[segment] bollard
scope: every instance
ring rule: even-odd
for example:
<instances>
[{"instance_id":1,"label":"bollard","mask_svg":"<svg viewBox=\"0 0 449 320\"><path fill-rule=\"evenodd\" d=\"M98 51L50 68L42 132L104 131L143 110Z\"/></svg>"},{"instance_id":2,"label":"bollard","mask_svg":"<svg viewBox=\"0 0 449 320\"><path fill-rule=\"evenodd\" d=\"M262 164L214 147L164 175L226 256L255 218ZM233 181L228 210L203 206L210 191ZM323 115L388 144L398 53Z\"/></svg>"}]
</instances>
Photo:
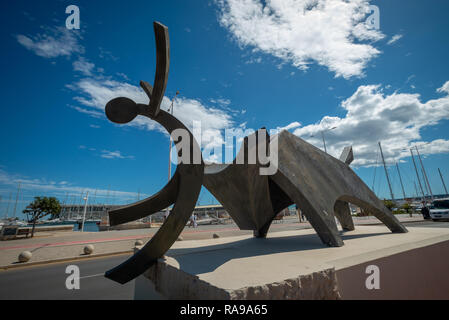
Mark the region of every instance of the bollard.
<instances>
[{"instance_id":1,"label":"bollard","mask_svg":"<svg viewBox=\"0 0 449 320\"><path fill-rule=\"evenodd\" d=\"M32 257L32 253L28 251L24 251L22 252L21 252L18 258L19 262L22 263L28 262Z\"/></svg>"},{"instance_id":2,"label":"bollard","mask_svg":"<svg viewBox=\"0 0 449 320\"><path fill-rule=\"evenodd\" d=\"M88 245L84 247L84 254L88 255L92 254L94 250L94 246L92 245Z\"/></svg>"}]
</instances>

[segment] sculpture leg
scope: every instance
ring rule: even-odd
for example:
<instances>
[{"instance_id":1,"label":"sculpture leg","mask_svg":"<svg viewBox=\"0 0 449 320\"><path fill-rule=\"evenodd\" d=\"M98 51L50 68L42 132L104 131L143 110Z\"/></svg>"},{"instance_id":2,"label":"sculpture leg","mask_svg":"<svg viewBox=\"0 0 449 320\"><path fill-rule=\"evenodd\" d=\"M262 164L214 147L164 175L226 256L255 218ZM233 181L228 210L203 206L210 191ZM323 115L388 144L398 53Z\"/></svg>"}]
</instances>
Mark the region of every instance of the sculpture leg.
<instances>
[{"instance_id":1,"label":"sculpture leg","mask_svg":"<svg viewBox=\"0 0 449 320\"><path fill-rule=\"evenodd\" d=\"M368 198L364 199L348 196L343 196L339 200L350 202L358 206L367 212L379 219L383 223L394 233L407 233L408 231L382 202L382 201L376 199L372 200Z\"/></svg>"},{"instance_id":2,"label":"sculpture leg","mask_svg":"<svg viewBox=\"0 0 449 320\"><path fill-rule=\"evenodd\" d=\"M286 193L270 178L268 178L268 182L272 211L274 213L271 219L264 225L259 229L254 231L254 236L257 238L265 238L272 223L275 218L280 212L294 203Z\"/></svg>"},{"instance_id":3,"label":"sculpture leg","mask_svg":"<svg viewBox=\"0 0 449 320\"><path fill-rule=\"evenodd\" d=\"M332 209L326 208L326 203L321 203L312 199L308 199L303 195L298 187L287 177L278 171L279 172L270 178L289 196L304 213L310 223L317 233L323 243L329 246L339 247L344 245L338 230L332 210Z\"/></svg>"},{"instance_id":4,"label":"sculpture leg","mask_svg":"<svg viewBox=\"0 0 449 320\"><path fill-rule=\"evenodd\" d=\"M257 230L254 230L253 233L254 237L259 238L266 238L266 236L273 220L270 220L261 228Z\"/></svg>"},{"instance_id":5,"label":"sculpture leg","mask_svg":"<svg viewBox=\"0 0 449 320\"><path fill-rule=\"evenodd\" d=\"M350 231L354 230L355 229L348 202L337 200L335 203L334 208L334 213L337 218L342 226L343 230Z\"/></svg>"}]
</instances>

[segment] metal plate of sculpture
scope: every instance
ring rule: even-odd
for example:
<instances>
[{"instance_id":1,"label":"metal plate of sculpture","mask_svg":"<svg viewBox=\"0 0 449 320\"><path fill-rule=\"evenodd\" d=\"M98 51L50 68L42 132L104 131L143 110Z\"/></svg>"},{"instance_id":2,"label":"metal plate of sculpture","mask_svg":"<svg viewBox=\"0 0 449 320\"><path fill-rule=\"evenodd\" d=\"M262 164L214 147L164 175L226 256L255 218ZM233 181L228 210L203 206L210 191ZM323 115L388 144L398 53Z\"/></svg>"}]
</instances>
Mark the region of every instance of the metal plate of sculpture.
<instances>
[{"instance_id":1,"label":"metal plate of sculpture","mask_svg":"<svg viewBox=\"0 0 449 320\"><path fill-rule=\"evenodd\" d=\"M155 21L154 26L156 40L157 60L156 74L153 88L147 82L141 81L141 86L150 99L149 105L137 104L130 99L121 97L111 100L106 106L106 114L109 120L116 123L128 123L138 115L145 116L159 123L171 134L179 128L188 132L190 153L187 159L182 157L172 178L160 192L144 200L110 212L110 226L137 220L175 204L166 221L148 243L132 257L120 265L106 272L106 277L123 284L137 277L150 267L172 246L187 223L197 201L202 185L206 187L224 207L241 230L253 230L256 237L265 237L272 222L276 215L288 206L295 204L301 209L325 245L342 247L343 243L335 220L336 216L344 230L353 230L354 226L348 203L352 203L375 216L393 232L404 233L406 229L352 170L349 166L353 159L352 147L345 148L339 161L285 130L270 138L265 129L258 130L254 135L246 137L236 158L232 164L205 164L201 156L201 149L190 131L172 115L160 109L168 78L170 55L168 28ZM277 171L272 175L259 175L259 169L265 166L258 161L252 162L247 160L252 148L266 148L269 154L272 144L276 144L278 155ZM173 138L179 157L183 151L178 149L180 138ZM256 141L256 145L248 144L248 141Z\"/></svg>"}]
</instances>

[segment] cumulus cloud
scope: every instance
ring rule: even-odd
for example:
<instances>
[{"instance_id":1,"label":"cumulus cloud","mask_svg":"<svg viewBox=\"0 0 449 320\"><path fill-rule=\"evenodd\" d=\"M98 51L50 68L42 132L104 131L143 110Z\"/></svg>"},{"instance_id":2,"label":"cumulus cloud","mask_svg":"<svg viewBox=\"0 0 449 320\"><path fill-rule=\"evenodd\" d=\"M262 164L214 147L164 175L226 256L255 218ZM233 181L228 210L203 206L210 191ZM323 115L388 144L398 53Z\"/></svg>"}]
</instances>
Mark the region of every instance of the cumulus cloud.
<instances>
[{"instance_id":1,"label":"cumulus cloud","mask_svg":"<svg viewBox=\"0 0 449 320\"><path fill-rule=\"evenodd\" d=\"M352 96L342 102L341 106L346 112L346 116L342 118L338 117L326 116L321 119L319 123L313 124L298 128L293 133L317 146L322 147L321 131L324 131L328 153L338 157L345 146L353 144L355 157L354 166L368 166L375 165L378 151L377 141L381 141L386 161L391 164L410 155L408 148L416 144L423 144L422 154L430 154L445 153L449 152L449 140L439 139L431 141L422 141L421 130L426 127L435 125L442 121L449 118L449 81L436 91L445 95L441 97L423 103L419 94L402 93L384 94L380 85L372 85L360 86ZM336 130L325 131L336 126Z\"/></svg>"},{"instance_id":2,"label":"cumulus cloud","mask_svg":"<svg viewBox=\"0 0 449 320\"><path fill-rule=\"evenodd\" d=\"M104 117L104 109L107 102L114 98L123 96L131 99L138 103L148 104L149 100L141 88L127 83L112 80L104 79L84 78L68 87L75 91L78 95L73 98L84 107L72 107L77 111L88 114L94 117ZM201 137L196 137L198 141L201 141L203 148L207 147L212 148L223 143L223 130L227 128L231 128L235 123L232 116L224 110L217 107L206 106L200 100L178 97L174 101L174 115L182 122L193 132L194 121L201 123ZM167 133L159 124L145 117L140 116L127 125L137 127L144 130L158 130L163 133ZM162 110L168 111L171 105L171 101L168 97L164 97L161 106ZM215 101L220 106L228 106L231 101L224 99L219 99Z\"/></svg>"},{"instance_id":3,"label":"cumulus cloud","mask_svg":"<svg viewBox=\"0 0 449 320\"><path fill-rule=\"evenodd\" d=\"M57 27L55 28L46 28L44 33L33 36L17 35L16 38L19 43L27 49L33 52L37 55L46 58L54 58L64 56L69 57L75 53L84 54L84 47L79 44L79 40L81 36L79 32L75 30L69 30L63 27Z\"/></svg>"},{"instance_id":4,"label":"cumulus cloud","mask_svg":"<svg viewBox=\"0 0 449 320\"><path fill-rule=\"evenodd\" d=\"M370 11L368 0L268 0L264 1L256 0L218 0L220 15L219 19L222 26L228 29L239 44L243 46L249 46L257 50L270 54L303 70L307 69L309 64L314 63L326 67L338 77L349 78L355 76L361 76L369 61L378 55L380 51L373 47L372 43L385 37L380 31L368 27L366 20Z\"/></svg>"}]
</instances>

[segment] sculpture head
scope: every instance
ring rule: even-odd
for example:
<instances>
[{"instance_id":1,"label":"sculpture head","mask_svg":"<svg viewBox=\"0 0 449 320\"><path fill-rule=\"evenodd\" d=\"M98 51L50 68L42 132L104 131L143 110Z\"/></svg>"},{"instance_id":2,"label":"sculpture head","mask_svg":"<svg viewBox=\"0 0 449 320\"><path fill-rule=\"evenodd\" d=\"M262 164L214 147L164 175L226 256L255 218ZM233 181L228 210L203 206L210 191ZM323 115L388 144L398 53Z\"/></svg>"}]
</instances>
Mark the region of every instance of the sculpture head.
<instances>
[{"instance_id":1,"label":"sculpture head","mask_svg":"<svg viewBox=\"0 0 449 320\"><path fill-rule=\"evenodd\" d=\"M108 119L112 122L119 124L125 124L130 122L136 118L139 112L138 105L132 100L128 98L124 97L120 97L112 100L108 102L105 108L105 112Z\"/></svg>"}]
</instances>

